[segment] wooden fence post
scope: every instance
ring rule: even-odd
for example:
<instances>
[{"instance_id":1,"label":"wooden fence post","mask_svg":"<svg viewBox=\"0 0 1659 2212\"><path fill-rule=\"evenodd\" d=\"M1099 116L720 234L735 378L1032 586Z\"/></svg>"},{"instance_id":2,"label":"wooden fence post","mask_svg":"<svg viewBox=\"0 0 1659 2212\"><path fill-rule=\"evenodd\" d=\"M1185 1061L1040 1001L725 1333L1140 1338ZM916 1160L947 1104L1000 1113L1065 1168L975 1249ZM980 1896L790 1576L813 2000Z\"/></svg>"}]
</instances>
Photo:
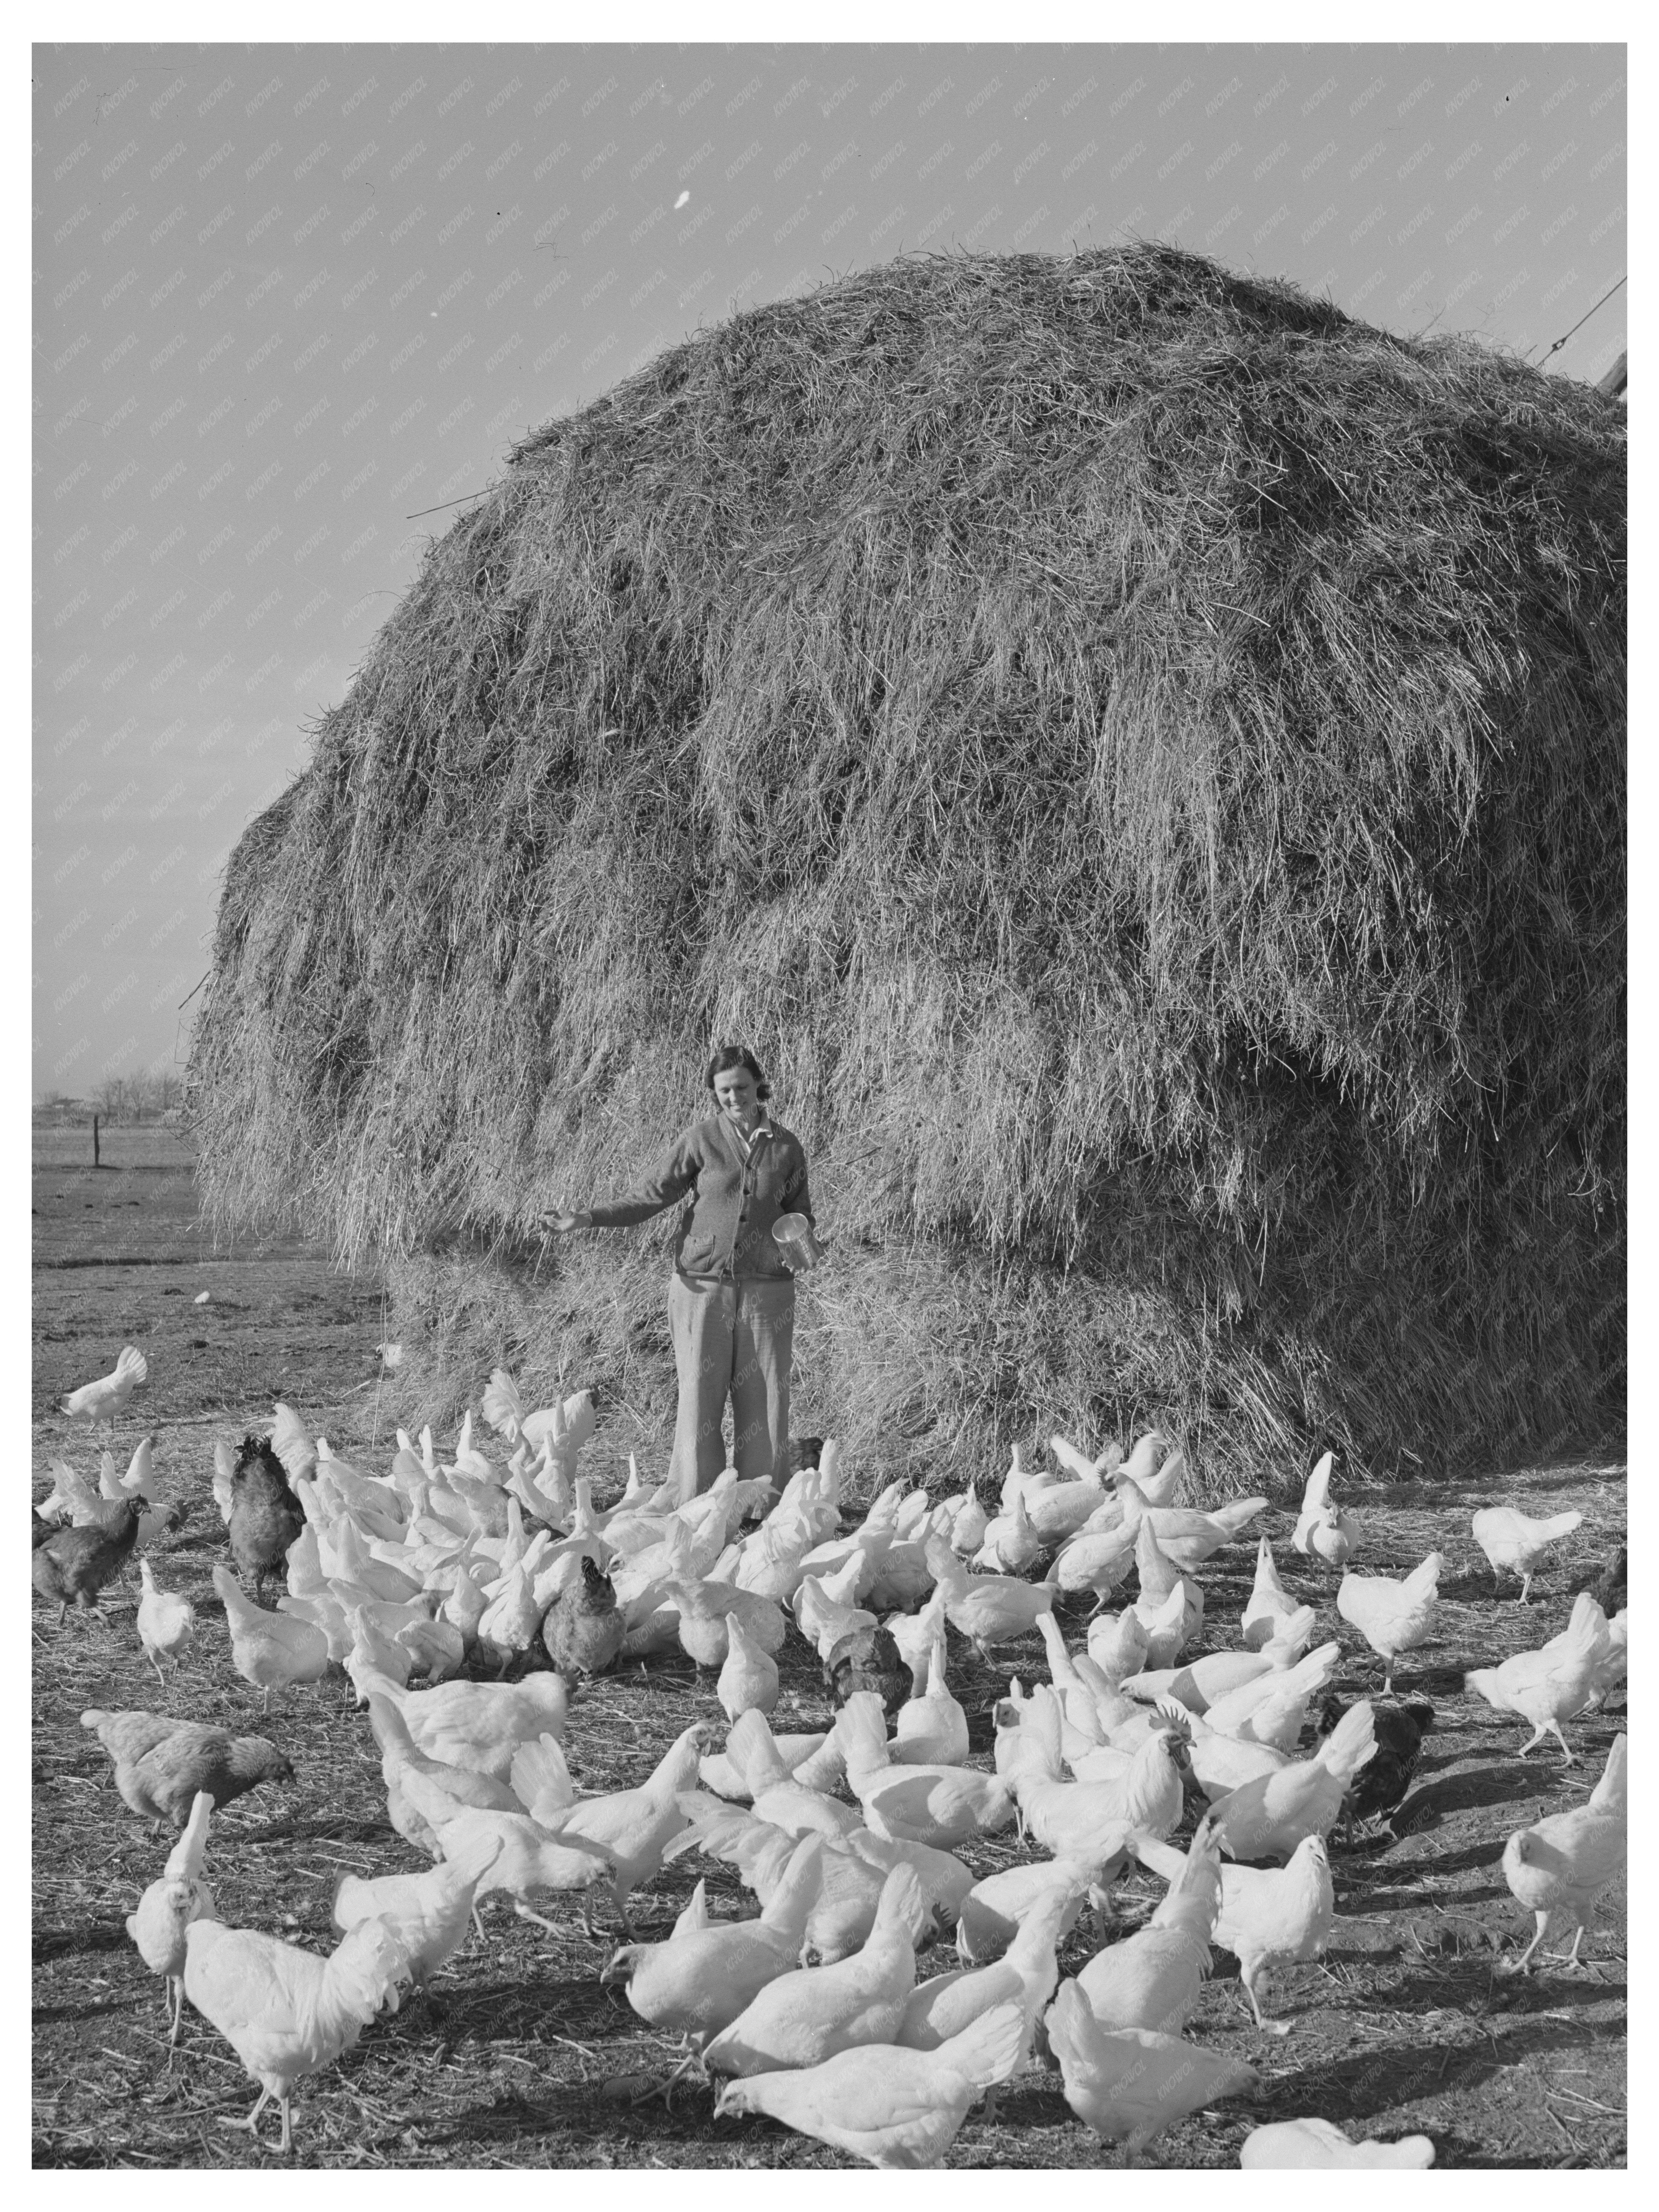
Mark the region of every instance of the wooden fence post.
<instances>
[{"instance_id":1,"label":"wooden fence post","mask_svg":"<svg viewBox=\"0 0 1659 2212\"><path fill-rule=\"evenodd\" d=\"M92 1119L92 1126L94 1159L94 1169L100 1165L100 1156L99 1117L95 1112Z\"/></svg>"}]
</instances>

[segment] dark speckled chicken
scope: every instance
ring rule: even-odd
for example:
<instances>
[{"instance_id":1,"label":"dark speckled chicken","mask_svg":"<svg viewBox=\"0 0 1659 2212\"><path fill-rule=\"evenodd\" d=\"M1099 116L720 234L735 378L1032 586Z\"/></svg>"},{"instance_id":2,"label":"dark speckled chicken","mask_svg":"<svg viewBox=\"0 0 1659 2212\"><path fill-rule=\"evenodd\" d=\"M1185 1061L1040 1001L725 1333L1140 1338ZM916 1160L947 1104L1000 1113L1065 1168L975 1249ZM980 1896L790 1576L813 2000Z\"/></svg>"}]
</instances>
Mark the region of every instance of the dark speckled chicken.
<instances>
[{"instance_id":1,"label":"dark speckled chicken","mask_svg":"<svg viewBox=\"0 0 1659 2212\"><path fill-rule=\"evenodd\" d=\"M71 1602L83 1610L94 1607L100 1591L122 1571L136 1544L143 1508L141 1502L124 1502L113 1507L102 1520L52 1532L36 1540L32 1557L32 1580L36 1592L60 1607L60 1626Z\"/></svg>"},{"instance_id":2,"label":"dark speckled chicken","mask_svg":"<svg viewBox=\"0 0 1659 2212\"><path fill-rule=\"evenodd\" d=\"M581 1577L557 1595L544 1617L541 1633L552 1668L562 1676L598 1674L613 1665L623 1639L625 1625L611 1583L591 1558L584 1553L580 1560Z\"/></svg>"},{"instance_id":3,"label":"dark speckled chicken","mask_svg":"<svg viewBox=\"0 0 1659 2212\"><path fill-rule=\"evenodd\" d=\"M250 1590L256 1604L262 1604L264 1584L270 1577L284 1575L288 1550L303 1531L306 1516L282 1463L268 1440L254 1434L244 1438L232 1475L232 1502L228 1522L230 1551L244 1588Z\"/></svg>"},{"instance_id":4,"label":"dark speckled chicken","mask_svg":"<svg viewBox=\"0 0 1659 2212\"><path fill-rule=\"evenodd\" d=\"M82 1727L94 1732L113 1763L116 1787L126 1805L152 1821L165 1819L183 1829L198 1791L207 1790L218 1808L265 1782L292 1782L295 1778L289 1759L268 1740L257 1736L233 1737L228 1731L140 1711L109 1711L91 1708L80 1715Z\"/></svg>"}]
</instances>

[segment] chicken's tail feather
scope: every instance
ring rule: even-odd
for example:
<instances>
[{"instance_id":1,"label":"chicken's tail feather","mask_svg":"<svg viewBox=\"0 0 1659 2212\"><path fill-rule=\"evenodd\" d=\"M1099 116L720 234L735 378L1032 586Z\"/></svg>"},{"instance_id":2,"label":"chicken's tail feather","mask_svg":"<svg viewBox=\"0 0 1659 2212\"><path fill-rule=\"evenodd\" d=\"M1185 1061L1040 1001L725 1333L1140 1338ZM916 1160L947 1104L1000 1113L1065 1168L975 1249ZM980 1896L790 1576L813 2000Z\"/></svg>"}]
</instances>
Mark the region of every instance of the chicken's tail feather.
<instances>
[{"instance_id":1,"label":"chicken's tail feather","mask_svg":"<svg viewBox=\"0 0 1659 2212\"><path fill-rule=\"evenodd\" d=\"M939 2062L983 2090L1010 2080L1018 2064L1024 2037L1024 2020L1023 2006L1011 2001L994 2006L956 2035L938 2046L935 2055Z\"/></svg>"},{"instance_id":2,"label":"chicken's tail feather","mask_svg":"<svg viewBox=\"0 0 1659 2212\"><path fill-rule=\"evenodd\" d=\"M1315 1755L1335 1778L1347 1783L1376 1751L1374 1709L1369 1700L1360 1700L1349 1708Z\"/></svg>"},{"instance_id":3,"label":"chicken's tail feather","mask_svg":"<svg viewBox=\"0 0 1659 2212\"><path fill-rule=\"evenodd\" d=\"M1401 1585L1402 1594L1414 1601L1429 1595L1437 1590L1439 1576L1443 1567L1443 1556L1437 1551L1433 1551L1406 1577Z\"/></svg>"},{"instance_id":4,"label":"chicken's tail feather","mask_svg":"<svg viewBox=\"0 0 1659 2212\"><path fill-rule=\"evenodd\" d=\"M1611 1747L1603 1772L1588 1802L1593 1809L1608 1812L1623 1811L1626 1802L1626 1776L1627 1735L1621 1733Z\"/></svg>"},{"instance_id":5,"label":"chicken's tail feather","mask_svg":"<svg viewBox=\"0 0 1659 2212\"><path fill-rule=\"evenodd\" d=\"M214 1799L207 1790L198 1790L195 1795L187 1822L165 1866L165 1878L183 1881L194 1881L200 1876L204 1862L205 1850Z\"/></svg>"}]
</instances>

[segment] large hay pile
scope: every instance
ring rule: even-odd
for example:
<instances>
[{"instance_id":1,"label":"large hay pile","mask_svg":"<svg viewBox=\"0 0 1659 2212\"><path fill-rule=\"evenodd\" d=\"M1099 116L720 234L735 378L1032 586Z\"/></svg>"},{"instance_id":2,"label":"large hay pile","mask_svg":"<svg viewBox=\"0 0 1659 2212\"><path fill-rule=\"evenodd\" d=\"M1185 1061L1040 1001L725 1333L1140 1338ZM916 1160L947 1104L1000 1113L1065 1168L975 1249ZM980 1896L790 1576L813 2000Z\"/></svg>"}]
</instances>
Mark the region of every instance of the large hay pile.
<instances>
[{"instance_id":1,"label":"large hay pile","mask_svg":"<svg viewBox=\"0 0 1659 2212\"><path fill-rule=\"evenodd\" d=\"M1295 292L1151 246L1079 255L905 262L735 317L519 447L502 481L434 547L292 789L248 830L230 864L193 1066L206 1199L221 1222L283 1219L400 1255L443 1212L505 1241L540 1206L622 1189L694 1111L710 1037L750 1040L810 1150L821 1214L841 1257L803 1290L796 1364L807 1408L868 1464L958 1472L1041 1418L1098 1436L1156 1415L1181 1432L1212 1486L1290 1474L1325 1441L1363 1467L1505 1462L1609 1437L1624 1416L1625 416L1614 403L1461 340L1404 343ZM655 1418L672 1405L662 1287L672 1216L634 1236L575 1240L532 1273L480 1256L395 1266L396 1326L426 1404L504 1354L538 1380L595 1378Z\"/></svg>"}]
</instances>

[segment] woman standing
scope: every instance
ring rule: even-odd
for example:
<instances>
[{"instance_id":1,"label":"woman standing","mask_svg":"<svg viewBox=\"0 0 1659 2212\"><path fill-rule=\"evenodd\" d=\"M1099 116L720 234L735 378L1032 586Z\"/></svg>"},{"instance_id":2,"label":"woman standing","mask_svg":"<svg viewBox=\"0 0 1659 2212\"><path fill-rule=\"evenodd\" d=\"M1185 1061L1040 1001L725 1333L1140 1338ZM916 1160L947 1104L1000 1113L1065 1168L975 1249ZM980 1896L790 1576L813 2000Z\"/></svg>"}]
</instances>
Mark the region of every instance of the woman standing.
<instances>
[{"instance_id":1,"label":"woman standing","mask_svg":"<svg viewBox=\"0 0 1659 2212\"><path fill-rule=\"evenodd\" d=\"M734 1418L731 1461L743 1479L764 1475L775 1498L787 1479L790 1373L794 1304L794 1281L771 1230L786 1212L812 1217L805 1153L798 1138L766 1112L769 1087L748 1048L727 1044L714 1054L705 1077L716 1110L682 1132L635 1194L582 1210L545 1217L556 1231L633 1226L688 1196L674 1249L668 1309L678 1376L678 1406L672 1471L683 1500L708 1489L727 1463L721 1427L728 1396Z\"/></svg>"}]
</instances>

